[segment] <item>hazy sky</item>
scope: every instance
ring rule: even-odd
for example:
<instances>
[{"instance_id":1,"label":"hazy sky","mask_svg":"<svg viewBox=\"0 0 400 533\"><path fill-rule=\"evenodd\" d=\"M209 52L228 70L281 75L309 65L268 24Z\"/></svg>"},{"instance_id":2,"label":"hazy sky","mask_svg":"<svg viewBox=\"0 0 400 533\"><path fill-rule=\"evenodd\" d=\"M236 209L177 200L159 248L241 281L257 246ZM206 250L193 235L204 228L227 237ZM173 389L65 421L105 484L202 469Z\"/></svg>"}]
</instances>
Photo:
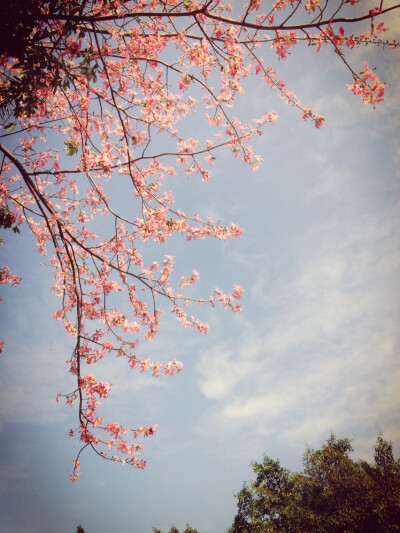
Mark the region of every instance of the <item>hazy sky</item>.
<instances>
[{"instance_id":1,"label":"hazy sky","mask_svg":"<svg viewBox=\"0 0 400 533\"><path fill-rule=\"evenodd\" d=\"M235 315L221 310L198 309L199 315L211 324L207 336L183 328L166 312L159 336L143 349L153 358L168 361L173 354L184 362L184 370L179 376L154 378L132 372L122 360L106 359L94 373L113 382L112 393L102 408L105 416L131 427L159 423L159 433L143 442L147 467L143 472L102 461L89 452L81 456L82 477L74 486L68 478L79 444L66 436L68 429L76 426L76 411L54 401L57 392L69 392L74 386L66 362L74 343L51 317L59 302L49 294L51 271L36 252L31 236L25 231L18 236L4 230L0 261L24 278L17 288L1 286L1 337L7 347L0 360L0 533L73 533L80 522L88 533L150 533L153 526L167 530L173 522L180 529L188 523L203 533L223 533L234 518L236 504L233 495L251 475L250 462L267 454L291 469L300 469L305 445L316 447L333 432L339 437L352 437L356 457L370 458L377 432L394 441L396 455L400 444L400 282L400 146L400 86L399 53L363 49L353 54L353 63L361 70L364 58L377 67L381 78L392 83L384 102L374 111L344 88L352 81L336 56L315 55L312 48L297 51L278 69L289 87L327 119L321 131L302 121L297 110L283 105L272 92L249 83L247 97L240 102L241 110L258 116L262 110L275 110L280 119L255 140L254 148L263 158L262 168L254 173L222 152L209 184L179 176L170 179L180 208L240 224L246 230L241 240L224 242L206 240L192 243L175 240L160 251L176 256L176 279L194 269L200 271L199 293L208 294L217 285L228 292L234 284L244 285L243 312Z\"/></svg>"}]
</instances>

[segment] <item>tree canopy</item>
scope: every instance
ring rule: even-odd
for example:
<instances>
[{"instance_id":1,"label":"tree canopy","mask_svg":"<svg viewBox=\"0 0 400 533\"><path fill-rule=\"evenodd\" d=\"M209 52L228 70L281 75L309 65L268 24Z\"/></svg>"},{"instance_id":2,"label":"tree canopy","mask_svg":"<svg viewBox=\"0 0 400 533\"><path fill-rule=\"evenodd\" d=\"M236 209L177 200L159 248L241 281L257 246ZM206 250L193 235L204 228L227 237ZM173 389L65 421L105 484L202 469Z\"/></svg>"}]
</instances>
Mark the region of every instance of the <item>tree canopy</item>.
<instances>
[{"instance_id":1,"label":"tree canopy","mask_svg":"<svg viewBox=\"0 0 400 533\"><path fill-rule=\"evenodd\" d=\"M101 400L107 397L112 384L97 380L89 368L110 354L126 359L128 367L157 376L178 374L183 365L172 356L157 363L140 343L154 339L160 327L163 302L183 325L205 334L209 326L189 311L191 302L213 307L219 305L235 313L241 310L242 285L213 289L201 299L190 290L200 277L197 271L173 275L174 259L169 253L146 260L143 251L145 243L162 244L177 236L189 240L212 238L223 240L240 237L243 231L235 222L227 223L176 206L167 178L178 173L208 182L217 153L225 148L255 171L261 158L252 152L251 139L277 120L275 110L260 108L258 116L237 116L232 109L243 95L248 77L274 92L319 129L325 119L291 92L267 59L268 53L286 61L293 47L304 45L318 53L324 47L349 75L347 88L361 98L361 103L375 105L384 99L386 85L366 61L361 70L352 64L351 51L365 45L396 49L399 42L385 38L391 15L399 12L400 4L381 2L372 10L357 0L277 0L268 4L255 0L238 5L214 0L199 2L192 0L146 0L134 1L104 0L12 0L0 27L0 85L1 137L0 226L6 229L27 225L36 241L39 254L46 256L54 271L53 293L60 298L60 307L54 314L74 340L74 349L68 360L69 371L77 380L73 391L56 395L78 408L77 427L69 429L69 436L77 436L82 446L75 459L71 480L78 480L81 450L89 448L105 459L143 468L146 462L138 457L143 446L137 439L155 434L157 425L127 427L103 419L98 410ZM19 284L20 278L2 266L0 283ZM188 130L188 121L198 111L204 119L200 127Z\"/></svg>"},{"instance_id":2,"label":"tree canopy","mask_svg":"<svg viewBox=\"0 0 400 533\"><path fill-rule=\"evenodd\" d=\"M195 529L193 529L188 523L183 531L182 529L182 533L200 533ZM178 529L175 525L172 525L168 533L180 533ZM161 530L153 527L153 533L163 533Z\"/></svg>"},{"instance_id":3,"label":"tree canopy","mask_svg":"<svg viewBox=\"0 0 400 533\"><path fill-rule=\"evenodd\" d=\"M321 533L392 532L400 530L400 459L394 460L392 443L385 440L380 433L377 438L373 465L363 460L354 461L349 455L353 450L349 438L339 439L332 434L318 451L307 447L303 457L303 471L293 472L281 466L279 462L264 455L263 463L253 462L253 471L257 479L246 483L237 495L237 513L228 533L288 532Z\"/></svg>"}]
</instances>

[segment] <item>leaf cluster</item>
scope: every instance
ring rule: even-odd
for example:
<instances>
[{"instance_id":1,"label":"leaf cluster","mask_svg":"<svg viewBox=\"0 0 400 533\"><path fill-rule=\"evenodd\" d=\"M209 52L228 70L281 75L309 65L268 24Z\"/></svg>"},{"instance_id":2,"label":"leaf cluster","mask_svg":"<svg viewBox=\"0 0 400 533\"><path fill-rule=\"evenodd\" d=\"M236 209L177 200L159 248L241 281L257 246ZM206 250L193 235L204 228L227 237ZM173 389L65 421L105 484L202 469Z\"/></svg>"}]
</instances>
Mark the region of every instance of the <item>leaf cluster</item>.
<instances>
[{"instance_id":1,"label":"leaf cluster","mask_svg":"<svg viewBox=\"0 0 400 533\"><path fill-rule=\"evenodd\" d=\"M8 229L12 228L13 233L20 233L20 231L17 224L13 225L15 223L16 219L15 213L14 213L5 207L1 207L0 210L0 228Z\"/></svg>"},{"instance_id":2,"label":"leaf cluster","mask_svg":"<svg viewBox=\"0 0 400 533\"><path fill-rule=\"evenodd\" d=\"M47 100L49 89L54 93L64 80L67 70L61 58L62 47L65 40L72 34L77 32L77 20L67 20L60 26L46 24L42 19L44 13L52 17L81 14L85 8L86 0L65 3L61 0L9 0L7 7L7 16L0 17L0 57L5 56L11 60L12 68L6 77L3 73L0 85L0 115L5 116L10 110L16 118L32 116L37 110L42 102Z\"/></svg>"},{"instance_id":3,"label":"leaf cluster","mask_svg":"<svg viewBox=\"0 0 400 533\"><path fill-rule=\"evenodd\" d=\"M183 531L182 529L182 533L199 533L196 529L192 528L188 523ZM168 533L180 533L178 529L177 529L175 525L172 525ZM153 527L153 533L163 533L162 530Z\"/></svg>"}]
</instances>

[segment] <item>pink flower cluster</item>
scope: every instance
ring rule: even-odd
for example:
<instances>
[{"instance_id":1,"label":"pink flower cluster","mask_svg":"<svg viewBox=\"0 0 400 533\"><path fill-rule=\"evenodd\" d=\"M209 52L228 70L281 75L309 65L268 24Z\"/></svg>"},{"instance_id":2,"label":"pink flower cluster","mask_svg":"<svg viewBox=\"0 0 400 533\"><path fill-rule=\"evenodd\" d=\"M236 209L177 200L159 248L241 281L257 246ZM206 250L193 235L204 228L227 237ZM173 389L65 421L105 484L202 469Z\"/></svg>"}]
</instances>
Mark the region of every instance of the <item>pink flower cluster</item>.
<instances>
[{"instance_id":1,"label":"pink flower cluster","mask_svg":"<svg viewBox=\"0 0 400 533\"><path fill-rule=\"evenodd\" d=\"M356 95L361 95L363 104L371 104L375 106L375 104L384 100L385 86L379 79L373 70L369 68L368 63L365 61L365 67L360 74L355 76L353 84L347 86L348 89L352 91Z\"/></svg>"}]
</instances>

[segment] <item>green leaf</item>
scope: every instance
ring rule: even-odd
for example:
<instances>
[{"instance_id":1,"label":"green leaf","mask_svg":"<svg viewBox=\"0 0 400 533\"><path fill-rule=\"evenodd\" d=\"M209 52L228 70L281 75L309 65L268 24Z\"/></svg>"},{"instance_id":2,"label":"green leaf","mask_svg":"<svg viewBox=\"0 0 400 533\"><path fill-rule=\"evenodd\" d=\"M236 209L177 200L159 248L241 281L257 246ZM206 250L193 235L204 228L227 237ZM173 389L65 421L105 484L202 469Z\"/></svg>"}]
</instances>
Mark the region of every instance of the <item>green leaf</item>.
<instances>
[{"instance_id":1,"label":"green leaf","mask_svg":"<svg viewBox=\"0 0 400 533\"><path fill-rule=\"evenodd\" d=\"M73 139L63 143L65 144L65 149L67 153L67 156L72 156L78 153L78 149L80 145L79 142Z\"/></svg>"}]
</instances>

